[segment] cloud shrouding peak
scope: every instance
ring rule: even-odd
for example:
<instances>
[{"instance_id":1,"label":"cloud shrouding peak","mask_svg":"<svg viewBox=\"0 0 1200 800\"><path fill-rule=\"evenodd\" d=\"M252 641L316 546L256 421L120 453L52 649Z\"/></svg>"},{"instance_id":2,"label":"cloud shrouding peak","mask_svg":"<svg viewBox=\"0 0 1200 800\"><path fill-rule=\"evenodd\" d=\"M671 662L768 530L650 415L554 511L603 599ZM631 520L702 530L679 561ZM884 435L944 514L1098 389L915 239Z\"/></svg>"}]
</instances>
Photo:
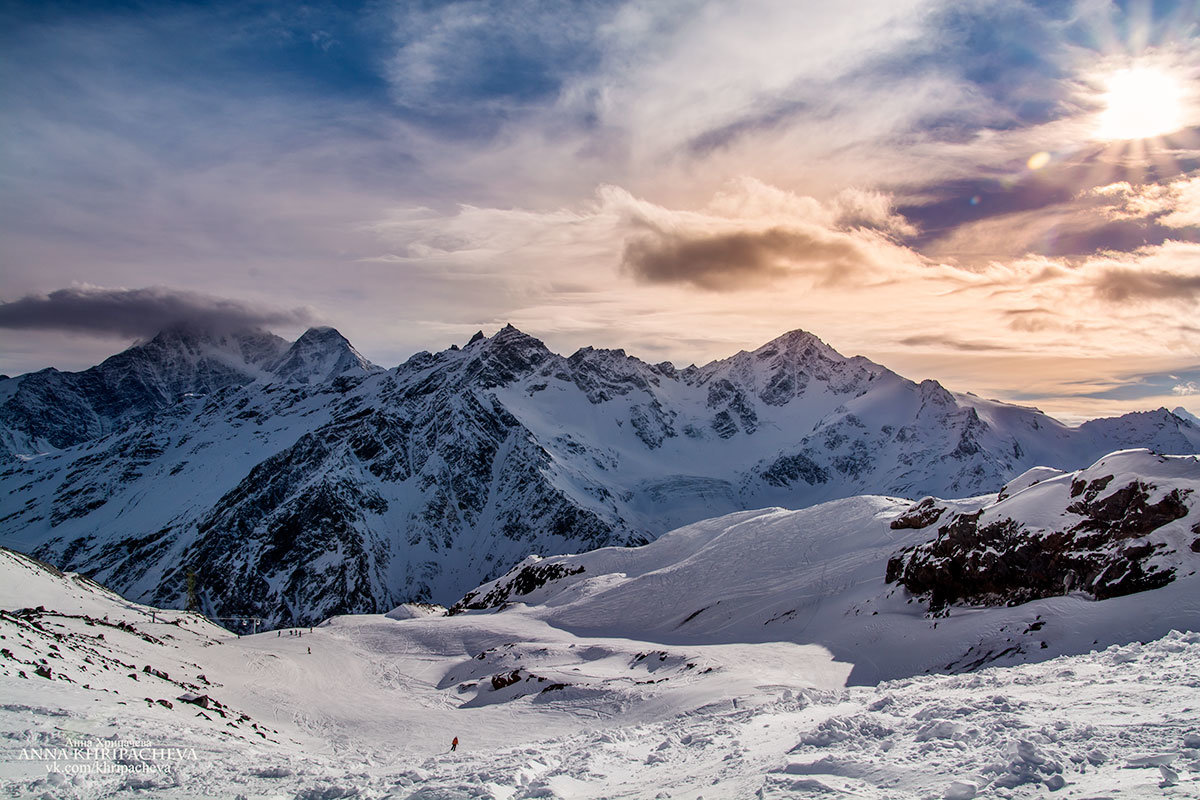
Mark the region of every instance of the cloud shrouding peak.
<instances>
[{"instance_id":1,"label":"cloud shrouding peak","mask_svg":"<svg viewBox=\"0 0 1200 800\"><path fill-rule=\"evenodd\" d=\"M0 328L45 331L61 331L105 336L134 337L149 337L166 328L184 326L217 332L223 332L279 325L306 324L315 320L315 313L309 309L279 309L187 291L158 287L135 289L117 289L88 286L79 286L52 291L45 295L30 295L11 302L0 303Z\"/></svg>"}]
</instances>

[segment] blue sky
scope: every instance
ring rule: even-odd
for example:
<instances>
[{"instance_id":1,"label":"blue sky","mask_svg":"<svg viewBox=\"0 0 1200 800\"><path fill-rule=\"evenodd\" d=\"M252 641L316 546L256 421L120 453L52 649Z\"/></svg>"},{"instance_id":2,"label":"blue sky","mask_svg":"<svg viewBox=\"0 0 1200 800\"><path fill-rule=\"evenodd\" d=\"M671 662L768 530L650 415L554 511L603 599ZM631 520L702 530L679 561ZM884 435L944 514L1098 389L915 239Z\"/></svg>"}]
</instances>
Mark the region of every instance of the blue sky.
<instances>
[{"instance_id":1,"label":"blue sky","mask_svg":"<svg viewBox=\"0 0 1200 800\"><path fill-rule=\"evenodd\" d=\"M1070 419L1166 404L1200 410L1195 378L1200 367L1200 96L1200 11L1190 2L864 0L852 11L821 1L695 2L221 3L0 3L0 372L85 367L135 339L171 309L261 324L290 336L312 321L335 325L372 359L386 365L511 321L563 352L588 343L684 363L724 356L795 328L809 329L847 354L861 353L914 378L935 377L956 389L1033 404ZM1168 105L1165 121L1120 138L1103 133L1113 114L1156 119ZM1116 97L1114 75L1138 75L1159 110ZM142 308L128 323L114 324L113 307Z\"/></svg>"}]
</instances>

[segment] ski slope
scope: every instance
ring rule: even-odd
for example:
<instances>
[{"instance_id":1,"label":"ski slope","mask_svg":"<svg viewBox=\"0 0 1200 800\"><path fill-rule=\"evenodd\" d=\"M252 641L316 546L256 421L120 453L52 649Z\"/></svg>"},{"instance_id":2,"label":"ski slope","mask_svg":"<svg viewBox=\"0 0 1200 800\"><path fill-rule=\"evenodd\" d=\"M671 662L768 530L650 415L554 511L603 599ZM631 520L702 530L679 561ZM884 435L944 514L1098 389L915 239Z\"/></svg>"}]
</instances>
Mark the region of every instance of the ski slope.
<instances>
[{"instance_id":1,"label":"ski slope","mask_svg":"<svg viewBox=\"0 0 1200 800\"><path fill-rule=\"evenodd\" d=\"M1128 479L1155 485L1147 503L1174 492L1183 497L1183 514L1133 541L1166 544L1151 556L1176 567L1175 579L1160 588L1095 601L1080 591L1013 605L955 605L931 615L923 599L883 580L888 559L899 551L916 552L939 539L938 524L906 528L926 505L902 498L858 497L797 511L753 510L686 526L645 546L526 561L504 577L476 590L449 616L430 606L404 605L385 615L336 616L315 627L238 637L193 614L136 604L80 576L60 572L13 551L0 551L0 783L11 797L96 798L494 798L941 798L1140 797L1192 798L1200 794L1200 617L1192 533L1199 522L1196 459L1130 451L1110 455L1077 474L1042 469L1015 479L998 495L932 502L946 519L1015 519L1048 537L1081 523Z\"/></svg>"}]
</instances>

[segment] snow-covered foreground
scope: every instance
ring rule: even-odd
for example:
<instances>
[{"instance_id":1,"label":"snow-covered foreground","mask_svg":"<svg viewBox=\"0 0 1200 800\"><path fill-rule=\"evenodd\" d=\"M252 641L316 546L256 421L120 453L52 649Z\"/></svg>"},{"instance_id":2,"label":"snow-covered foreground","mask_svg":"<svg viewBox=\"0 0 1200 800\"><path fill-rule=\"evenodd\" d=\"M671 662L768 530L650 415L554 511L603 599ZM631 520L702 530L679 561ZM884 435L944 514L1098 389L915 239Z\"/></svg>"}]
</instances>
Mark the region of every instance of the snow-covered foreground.
<instances>
[{"instance_id":1,"label":"snow-covered foreground","mask_svg":"<svg viewBox=\"0 0 1200 800\"><path fill-rule=\"evenodd\" d=\"M776 642L673 645L572 634L517 606L503 612L393 619L379 615L336 618L300 636L275 632L237 638L196 617L133 604L80 578L53 573L20 555L0 553L0 646L0 761L5 790L14 797L98 797L699 798L854 796L875 798L968 797L973 783L981 797L1039 797L1061 784L1064 797L1196 797L1200 786L1200 633L1173 633L1152 642L972 674L913 677L868 687L843 687L852 665L834 660L823 647Z\"/></svg>"},{"instance_id":2,"label":"snow-covered foreground","mask_svg":"<svg viewBox=\"0 0 1200 800\"><path fill-rule=\"evenodd\" d=\"M406 604L385 615L337 616L314 628L236 636L197 615L137 605L94 583L0 548L0 775L13 797L99 797L490 798L714 798L843 796L877 798L1037 797L1053 791L1072 797L1200 797L1200 459L1135 450L1113 453L1075 474L1040 468L1017 478L999 494L956 500L857 497L803 509L744 511L680 528L645 546L529 560L465 597L447 616L434 607ZM886 575L889 570L929 589L915 597Z\"/></svg>"}]
</instances>

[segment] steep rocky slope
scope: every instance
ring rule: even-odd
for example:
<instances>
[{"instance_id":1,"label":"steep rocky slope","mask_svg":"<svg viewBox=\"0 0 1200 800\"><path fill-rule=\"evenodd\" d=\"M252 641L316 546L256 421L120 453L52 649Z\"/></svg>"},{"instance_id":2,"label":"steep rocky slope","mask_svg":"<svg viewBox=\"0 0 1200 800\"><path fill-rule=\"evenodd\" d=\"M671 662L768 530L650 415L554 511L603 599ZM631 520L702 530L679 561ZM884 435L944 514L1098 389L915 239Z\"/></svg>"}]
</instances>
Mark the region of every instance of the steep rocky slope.
<instances>
[{"instance_id":1,"label":"steep rocky slope","mask_svg":"<svg viewBox=\"0 0 1200 800\"><path fill-rule=\"evenodd\" d=\"M1200 485L1197 457L1152 456L1142 451L1114 452L1078 474L1040 475L1026 487L1021 480L995 504L972 512L948 513L934 539L894 556L888 563L887 578L928 599L932 609L939 610L956 601L992 605L1011 605L1077 591L1099 600L1161 587L1173 581L1188 560L1182 554L1200 551L1200 518L1188 525L1172 524L1189 516L1199 499L1195 494ZM922 523L940 506L931 499L923 502ZM911 511L897 522L911 521Z\"/></svg>"}]
</instances>

